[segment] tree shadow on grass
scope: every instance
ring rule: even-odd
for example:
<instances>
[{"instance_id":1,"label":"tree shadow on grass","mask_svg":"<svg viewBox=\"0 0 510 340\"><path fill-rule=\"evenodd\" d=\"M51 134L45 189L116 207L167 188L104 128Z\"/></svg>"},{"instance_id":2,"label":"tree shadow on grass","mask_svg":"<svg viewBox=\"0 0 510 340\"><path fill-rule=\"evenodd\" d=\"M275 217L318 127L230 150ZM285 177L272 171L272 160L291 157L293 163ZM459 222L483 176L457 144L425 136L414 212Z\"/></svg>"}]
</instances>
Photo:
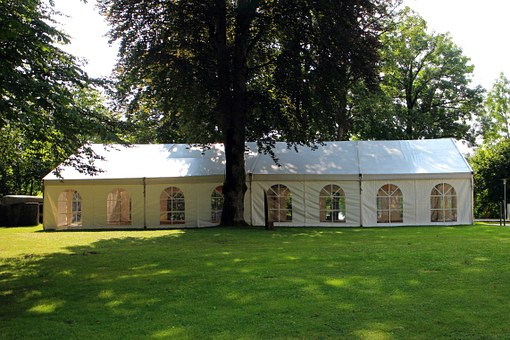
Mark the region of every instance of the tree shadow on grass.
<instances>
[{"instance_id":1,"label":"tree shadow on grass","mask_svg":"<svg viewBox=\"0 0 510 340\"><path fill-rule=\"evenodd\" d=\"M504 256L479 250L470 250L469 245L439 252L437 248L419 244L419 238L394 239L389 247L382 247L378 238L369 238L373 231L360 236L360 232L335 230L317 237L317 230L284 231L272 233L218 229L184 231L178 235L144 238L105 239L83 246L70 247L67 254L57 253L45 256L26 255L5 261L0 268L0 334L5 338L191 338L345 338L475 337L510 335L510 321L502 309L510 297L505 286L509 279L509 271L497 276L494 256Z\"/></svg>"}]
</instances>

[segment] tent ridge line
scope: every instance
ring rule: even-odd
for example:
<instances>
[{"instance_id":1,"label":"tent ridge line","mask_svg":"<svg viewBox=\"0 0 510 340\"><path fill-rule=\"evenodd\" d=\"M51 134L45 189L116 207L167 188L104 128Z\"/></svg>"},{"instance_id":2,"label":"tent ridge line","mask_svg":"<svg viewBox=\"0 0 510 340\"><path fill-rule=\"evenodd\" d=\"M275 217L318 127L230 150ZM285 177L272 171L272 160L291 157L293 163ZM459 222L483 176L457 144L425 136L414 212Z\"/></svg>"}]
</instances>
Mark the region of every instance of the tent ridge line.
<instances>
[{"instance_id":1,"label":"tent ridge line","mask_svg":"<svg viewBox=\"0 0 510 340\"><path fill-rule=\"evenodd\" d=\"M455 139L453 138L449 138L449 139L454 146L458 152L459 154L463 154L462 153L459 148L457 144L455 143ZM464 162L464 163L470 170L472 174L474 173L473 170L469 164L469 163L466 158L466 157L463 156L462 158Z\"/></svg>"}]
</instances>

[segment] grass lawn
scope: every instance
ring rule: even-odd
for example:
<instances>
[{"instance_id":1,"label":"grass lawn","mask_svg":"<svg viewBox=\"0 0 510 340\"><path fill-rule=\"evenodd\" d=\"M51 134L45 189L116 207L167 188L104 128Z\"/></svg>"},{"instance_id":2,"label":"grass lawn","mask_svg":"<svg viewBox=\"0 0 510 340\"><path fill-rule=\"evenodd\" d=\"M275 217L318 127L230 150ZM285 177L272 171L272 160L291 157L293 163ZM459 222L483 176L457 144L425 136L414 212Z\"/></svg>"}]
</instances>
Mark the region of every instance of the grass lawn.
<instances>
[{"instance_id":1,"label":"grass lawn","mask_svg":"<svg viewBox=\"0 0 510 340\"><path fill-rule=\"evenodd\" d=\"M319 338L378 339L475 339L510 338L510 228L477 225L461 227L356 228L314 229L280 228L272 232L256 229L215 228L196 230L79 232L44 232L39 228L0 228L0 339L108 339L112 338L245 339L315 339Z\"/></svg>"}]
</instances>

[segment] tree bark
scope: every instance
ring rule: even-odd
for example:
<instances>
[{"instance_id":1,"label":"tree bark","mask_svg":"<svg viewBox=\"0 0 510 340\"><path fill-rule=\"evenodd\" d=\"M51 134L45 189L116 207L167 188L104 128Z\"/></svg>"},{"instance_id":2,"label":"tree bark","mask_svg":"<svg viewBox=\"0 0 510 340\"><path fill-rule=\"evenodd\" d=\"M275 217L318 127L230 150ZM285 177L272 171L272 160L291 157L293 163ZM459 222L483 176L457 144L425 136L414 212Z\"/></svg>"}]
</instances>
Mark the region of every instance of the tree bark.
<instances>
[{"instance_id":1,"label":"tree bark","mask_svg":"<svg viewBox=\"0 0 510 340\"><path fill-rule=\"evenodd\" d=\"M413 139L414 131L414 106L415 102L413 98L414 81L413 80L415 77L413 73L412 62L408 68L406 84L405 92L406 96L406 111L407 115L406 119L405 136L406 139Z\"/></svg>"},{"instance_id":2,"label":"tree bark","mask_svg":"<svg viewBox=\"0 0 510 340\"><path fill-rule=\"evenodd\" d=\"M338 99L336 117L338 127L337 134L337 140L340 141L347 140L350 132L351 126L348 115L347 104L348 87L346 83L338 94Z\"/></svg>"},{"instance_id":3,"label":"tree bark","mask_svg":"<svg viewBox=\"0 0 510 340\"><path fill-rule=\"evenodd\" d=\"M235 24L235 34L233 50L231 61L231 77L221 76L220 109L222 120L226 162L225 169L225 177L223 189L224 201L221 224L231 226L247 225L244 219L244 196L247 189L245 163L244 157L245 153L245 147L247 111L247 57L249 30L256 6L249 0L239 0L236 11ZM219 66L224 65L223 67L228 70L228 59L226 33L226 23L223 27L224 20L220 19L218 33L225 37L223 46L223 38L219 39L222 45L219 51ZM222 5L225 9L225 2L218 0L217 3Z\"/></svg>"},{"instance_id":4,"label":"tree bark","mask_svg":"<svg viewBox=\"0 0 510 340\"><path fill-rule=\"evenodd\" d=\"M337 127L336 140L341 141L348 140L351 128L352 128L348 110L348 95L351 84L349 80L350 78L347 70L345 66L341 66L336 69L336 74L342 81L337 90L335 95L333 99L335 102L336 110L335 115Z\"/></svg>"}]
</instances>

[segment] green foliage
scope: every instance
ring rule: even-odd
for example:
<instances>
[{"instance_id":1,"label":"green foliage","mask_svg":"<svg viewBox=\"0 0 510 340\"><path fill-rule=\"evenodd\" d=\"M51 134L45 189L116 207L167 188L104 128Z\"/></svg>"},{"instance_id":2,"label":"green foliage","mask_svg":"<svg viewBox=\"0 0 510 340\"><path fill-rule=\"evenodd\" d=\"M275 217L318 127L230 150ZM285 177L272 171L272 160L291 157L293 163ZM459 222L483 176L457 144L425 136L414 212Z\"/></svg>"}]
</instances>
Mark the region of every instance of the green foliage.
<instances>
[{"instance_id":1,"label":"green foliage","mask_svg":"<svg viewBox=\"0 0 510 340\"><path fill-rule=\"evenodd\" d=\"M2 159L0 166L0 194L33 193L39 190L41 177L86 143L95 140L105 141L116 138L116 122L106 109L99 92L92 87L92 82L79 67L76 59L57 46L69 42L68 37L55 28L53 17L57 15L49 4L36 0L19 1L15 0L1 0L0 5L0 130L1 136L0 152ZM93 170L84 158L73 164L84 170Z\"/></svg>"},{"instance_id":2,"label":"green foliage","mask_svg":"<svg viewBox=\"0 0 510 340\"><path fill-rule=\"evenodd\" d=\"M65 108L69 103L70 87L85 87L86 76L76 65L75 59L55 46L55 44L69 42L68 38L51 25L52 21L50 17L51 9L41 4L39 0L17 1L5 0L1 2L0 40L0 66L2 71L0 75L1 91L0 109L2 126L7 122L24 124L27 128L27 132L35 136L43 130L47 121L53 119L52 113L54 109Z\"/></svg>"},{"instance_id":3,"label":"green foliage","mask_svg":"<svg viewBox=\"0 0 510 340\"><path fill-rule=\"evenodd\" d=\"M493 145L485 145L476 151L476 153L468 159L474 172L475 216L484 219L487 215L491 218L500 218L500 203L504 200L503 179L510 179L510 139L505 139ZM507 199L510 198L510 191L507 191ZM510 181L507 185L507 190L510 190Z\"/></svg>"},{"instance_id":4,"label":"green foliage","mask_svg":"<svg viewBox=\"0 0 510 340\"><path fill-rule=\"evenodd\" d=\"M375 139L407 139L452 137L474 141L474 131L470 131L470 123L478 111L482 98L483 89L470 87L473 66L469 64L469 60L453 42L448 34L427 33L426 21L407 8L391 19L388 31L381 36L382 47L381 54L381 78L380 91L372 94L361 86L355 89L351 112L354 120L354 133L362 138Z\"/></svg>"},{"instance_id":5,"label":"green foliage","mask_svg":"<svg viewBox=\"0 0 510 340\"><path fill-rule=\"evenodd\" d=\"M373 83L376 78L374 66L378 59L378 33L381 29L375 19L383 15L388 2L359 0L339 1L240 1L236 2L200 1L179 2L99 0L99 7L112 26L111 39L120 41L120 60L118 66L117 98L119 106L142 131L135 136L135 141L182 142L202 143L223 141L229 115L243 115L243 129L248 139L270 143L275 139L293 142L308 142L317 140L324 136L337 135L339 110L345 109L345 98L350 79L363 79ZM224 22L226 35L222 38L218 21ZM222 77L226 78L228 93L222 93ZM224 3L224 15L220 15L223 8L217 3ZM225 49L224 55L220 55L220 47ZM218 39L225 39L223 47Z\"/></svg>"},{"instance_id":6,"label":"green foliage","mask_svg":"<svg viewBox=\"0 0 510 340\"><path fill-rule=\"evenodd\" d=\"M276 15L278 19L274 44L278 46L272 53L276 55L274 73L264 74L268 79L269 88L258 88L257 97L261 97L267 92L271 93L272 104L262 108L261 116L249 130L259 132L251 138L256 140L267 135L268 131L272 131L284 141L314 141L318 139L345 139L349 124L345 113L347 96L352 81L360 80L371 86L377 79L375 66L379 58L378 53L379 42L377 34L382 28L377 19L385 14L386 10L379 2L365 3L357 9L352 1L324 1L320 2L302 1L291 1L292 4L284 2Z\"/></svg>"},{"instance_id":7,"label":"green foliage","mask_svg":"<svg viewBox=\"0 0 510 340\"><path fill-rule=\"evenodd\" d=\"M144 0L98 0L99 8L111 24L111 38L120 42L120 58L117 68L117 101L130 121L142 128L149 128L155 132L136 134L135 139L146 141L154 137L157 141L199 143L224 142L226 157L222 225L243 224L244 194L246 187L244 163L245 143L247 139L257 141L261 150L269 152L276 139L280 139L292 144L312 144L335 132L345 109L348 78L374 80L377 61L378 34L381 30L377 19L385 14L386 7L394 1L372 0L317 1L311 0L246 0L232 1L210 0L176 1Z\"/></svg>"},{"instance_id":8,"label":"green foliage","mask_svg":"<svg viewBox=\"0 0 510 340\"><path fill-rule=\"evenodd\" d=\"M510 82L502 72L498 78L494 83L491 89L488 93L485 103L485 109L484 114L480 115L479 120L482 130L482 134L484 139L484 143L489 144L496 143L501 140L510 138Z\"/></svg>"},{"instance_id":9,"label":"green foliage","mask_svg":"<svg viewBox=\"0 0 510 340\"><path fill-rule=\"evenodd\" d=\"M0 331L4 339L29 339L111 338L246 339L417 339L460 339L500 338L510 333L510 317L508 313L510 269L510 229L487 226L465 227L361 228L326 228L320 229L282 228L270 233L259 229L237 229L215 228L197 230L153 231L55 232L47 233L31 228L0 229L0 304Z\"/></svg>"},{"instance_id":10,"label":"green foliage","mask_svg":"<svg viewBox=\"0 0 510 340\"><path fill-rule=\"evenodd\" d=\"M22 130L18 128L7 125L0 130L0 156L3 161L0 167L0 194L9 194L13 193L22 194L36 194L41 191L40 180L52 167L54 162L53 159L49 159L50 152L49 151L50 145L44 142L40 142L35 140L31 141L24 138Z\"/></svg>"}]
</instances>

